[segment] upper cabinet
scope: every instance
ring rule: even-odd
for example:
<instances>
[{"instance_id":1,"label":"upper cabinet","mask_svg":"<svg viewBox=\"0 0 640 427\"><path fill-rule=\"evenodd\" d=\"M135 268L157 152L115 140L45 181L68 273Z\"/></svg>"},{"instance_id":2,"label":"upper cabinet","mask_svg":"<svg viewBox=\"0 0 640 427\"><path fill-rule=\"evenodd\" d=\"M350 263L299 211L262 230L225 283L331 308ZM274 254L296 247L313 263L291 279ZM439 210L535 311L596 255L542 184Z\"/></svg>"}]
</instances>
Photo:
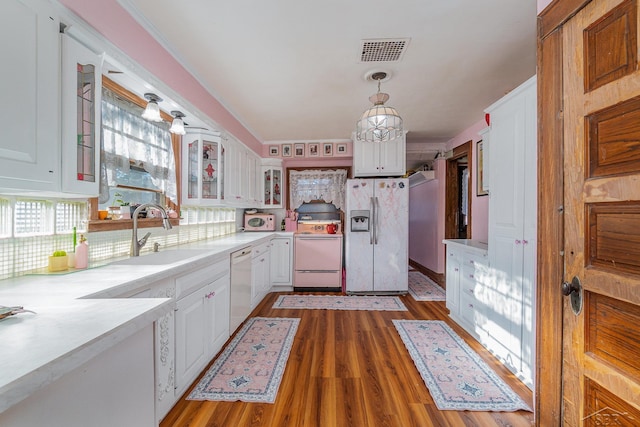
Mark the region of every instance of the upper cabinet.
<instances>
[{"instance_id":1,"label":"upper cabinet","mask_svg":"<svg viewBox=\"0 0 640 427\"><path fill-rule=\"evenodd\" d=\"M227 205L238 207L256 207L260 206L259 185L260 157L236 140L231 137L227 146L228 156L228 162L229 166L226 171L227 193Z\"/></svg>"},{"instance_id":2,"label":"upper cabinet","mask_svg":"<svg viewBox=\"0 0 640 427\"><path fill-rule=\"evenodd\" d=\"M403 176L406 172L406 149L405 145L406 133L402 137L390 141L380 142L368 142L353 140L353 165L355 177L382 176Z\"/></svg>"},{"instance_id":3,"label":"upper cabinet","mask_svg":"<svg viewBox=\"0 0 640 427\"><path fill-rule=\"evenodd\" d=\"M282 197L283 186L282 169L278 160L277 164L270 160L263 160L264 163L262 167L262 192L263 198L262 203L264 208L281 208L283 200Z\"/></svg>"},{"instance_id":4,"label":"upper cabinet","mask_svg":"<svg viewBox=\"0 0 640 427\"><path fill-rule=\"evenodd\" d=\"M10 126L5 126L0 141L0 191L18 193L34 191L58 191L60 187L59 116L60 109L58 96L60 76L59 57L59 22L48 2L44 0L4 0L0 7L0 36L4 42L0 48L4 66L0 83L2 98L0 105L0 116L10 121Z\"/></svg>"},{"instance_id":5,"label":"upper cabinet","mask_svg":"<svg viewBox=\"0 0 640 427\"><path fill-rule=\"evenodd\" d=\"M225 198L225 173L225 150L219 133L201 130L190 130L182 137L182 161L183 165L182 194L182 205L219 205Z\"/></svg>"},{"instance_id":6,"label":"upper cabinet","mask_svg":"<svg viewBox=\"0 0 640 427\"><path fill-rule=\"evenodd\" d=\"M61 33L62 65L62 84L61 88L62 108L62 191L66 193L73 193L85 195L89 197L97 196L99 192L101 113L102 70L103 56L96 54L69 36Z\"/></svg>"}]
</instances>

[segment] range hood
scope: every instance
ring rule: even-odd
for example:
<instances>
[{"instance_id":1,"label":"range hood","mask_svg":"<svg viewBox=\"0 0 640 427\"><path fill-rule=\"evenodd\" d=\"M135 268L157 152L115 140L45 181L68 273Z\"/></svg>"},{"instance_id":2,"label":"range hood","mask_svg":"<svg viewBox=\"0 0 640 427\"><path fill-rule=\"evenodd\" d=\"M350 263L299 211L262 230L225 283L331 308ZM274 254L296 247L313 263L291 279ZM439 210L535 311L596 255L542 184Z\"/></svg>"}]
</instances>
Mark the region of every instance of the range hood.
<instances>
[{"instance_id":1,"label":"range hood","mask_svg":"<svg viewBox=\"0 0 640 427\"><path fill-rule=\"evenodd\" d=\"M409 176L409 184L411 188L415 186L435 179L435 170L430 170L428 171L419 171Z\"/></svg>"}]
</instances>

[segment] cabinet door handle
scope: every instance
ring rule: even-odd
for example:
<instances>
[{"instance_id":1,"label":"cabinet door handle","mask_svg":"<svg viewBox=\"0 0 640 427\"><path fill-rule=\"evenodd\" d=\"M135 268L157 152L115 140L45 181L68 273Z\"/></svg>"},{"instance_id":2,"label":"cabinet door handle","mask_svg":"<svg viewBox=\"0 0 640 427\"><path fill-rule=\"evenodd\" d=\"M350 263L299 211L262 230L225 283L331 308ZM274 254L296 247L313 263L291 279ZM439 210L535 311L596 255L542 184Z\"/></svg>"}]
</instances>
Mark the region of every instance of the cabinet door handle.
<instances>
[{"instance_id":1,"label":"cabinet door handle","mask_svg":"<svg viewBox=\"0 0 640 427\"><path fill-rule=\"evenodd\" d=\"M456 271L456 272L460 270L456 267L455 269L454 267L454 271Z\"/></svg>"},{"instance_id":2,"label":"cabinet door handle","mask_svg":"<svg viewBox=\"0 0 640 427\"><path fill-rule=\"evenodd\" d=\"M469 308L474 308L474 305L472 304L468 304Z\"/></svg>"},{"instance_id":3,"label":"cabinet door handle","mask_svg":"<svg viewBox=\"0 0 640 427\"><path fill-rule=\"evenodd\" d=\"M470 273L469 278L473 279L475 277L473 276L475 275L471 274Z\"/></svg>"},{"instance_id":4,"label":"cabinet door handle","mask_svg":"<svg viewBox=\"0 0 640 427\"><path fill-rule=\"evenodd\" d=\"M523 245L527 245L528 244L528 240L524 240L522 241Z\"/></svg>"},{"instance_id":5,"label":"cabinet door handle","mask_svg":"<svg viewBox=\"0 0 640 427\"><path fill-rule=\"evenodd\" d=\"M471 260L469 261L471 265L474 265L475 264L474 260Z\"/></svg>"},{"instance_id":6,"label":"cabinet door handle","mask_svg":"<svg viewBox=\"0 0 640 427\"><path fill-rule=\"evenodd\" d=\"M517 245L521 244L521 242L518 238L517 240L516 238L515 243Z\"/></svg>"},{"instance_id":7,"label":"cabinet door handle","mask_svg":"<svg viewBox=\"0 0 640 427\"><path fill-rule=\"evenodd\" d=\"M215 296L215 291L213 291L208 294L204 296L208 299L209 299Z\"/></svg>"}]
</instances>

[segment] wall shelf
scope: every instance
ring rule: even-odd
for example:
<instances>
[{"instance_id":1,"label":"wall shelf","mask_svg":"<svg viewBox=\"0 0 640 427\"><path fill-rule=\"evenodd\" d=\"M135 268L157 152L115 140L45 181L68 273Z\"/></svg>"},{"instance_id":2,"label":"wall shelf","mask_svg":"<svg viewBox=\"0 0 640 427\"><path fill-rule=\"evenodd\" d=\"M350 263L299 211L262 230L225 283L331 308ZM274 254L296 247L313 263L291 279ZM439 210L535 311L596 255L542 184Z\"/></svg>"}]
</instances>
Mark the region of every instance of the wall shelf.
<instances>
[{"instance_id":1,"label":"wall shelf","mask_svg":"<svg viewBox=\"0 0 640 427\"><path fill-rule=\"evenodd\" d=\"M409 182L411 188L415 186L435 179L435 173L434 169L429 171L419 171L409 176Z\"/></svg>"}]
</instances>

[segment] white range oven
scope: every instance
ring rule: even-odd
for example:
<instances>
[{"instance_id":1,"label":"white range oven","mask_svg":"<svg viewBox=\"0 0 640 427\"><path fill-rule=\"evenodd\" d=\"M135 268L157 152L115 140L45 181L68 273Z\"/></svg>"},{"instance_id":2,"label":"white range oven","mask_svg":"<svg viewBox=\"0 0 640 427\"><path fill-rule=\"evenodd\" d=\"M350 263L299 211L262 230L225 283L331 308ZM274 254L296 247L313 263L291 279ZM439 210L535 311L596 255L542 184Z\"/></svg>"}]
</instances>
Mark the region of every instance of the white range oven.
<instances>
[{"instance_id":1,"label":"white range oven","mask_svg":"<svg viewBox=\"0 0 640 427\"><path fill-rule=\"evenodd\" d=\"M294 290L323 291L342 291L343 247L342 221L341 213L333 204L322 201L313 201L302 205L297 209L298 217L297 231L294 235L294 273L293 282Z\"/></svg>"}]
</instances>

